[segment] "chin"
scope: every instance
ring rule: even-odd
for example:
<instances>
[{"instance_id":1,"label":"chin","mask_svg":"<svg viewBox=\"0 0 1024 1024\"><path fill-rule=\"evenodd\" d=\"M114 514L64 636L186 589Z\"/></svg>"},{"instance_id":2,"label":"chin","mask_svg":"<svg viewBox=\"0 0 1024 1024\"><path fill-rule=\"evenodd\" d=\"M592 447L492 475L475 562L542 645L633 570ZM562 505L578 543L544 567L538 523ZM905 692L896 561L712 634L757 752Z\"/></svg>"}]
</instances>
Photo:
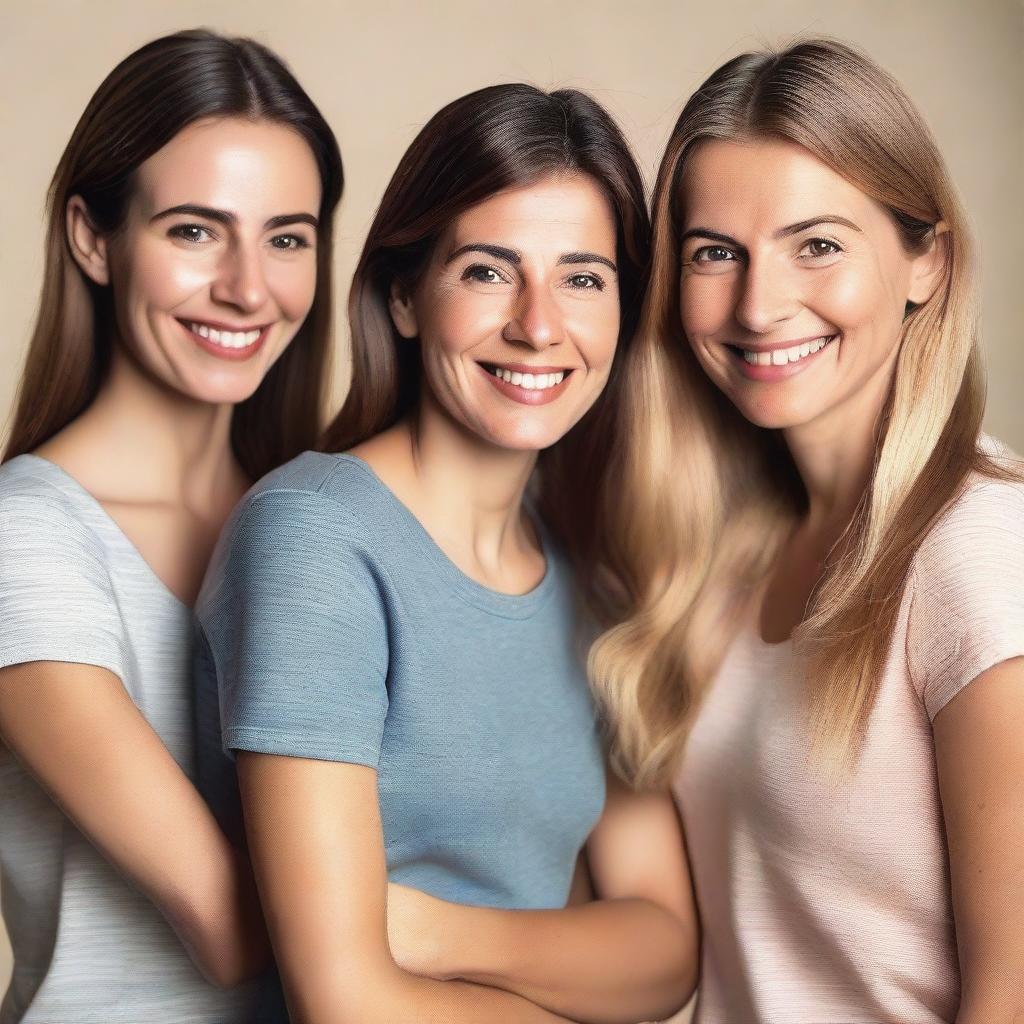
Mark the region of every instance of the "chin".
<instances>
[{"instance_id":1,"label":"chin","mask_svg":"<svg viewBox=\"0 0 1024 1024\"><path fill-rule=\"evenodd\" d=\"M245 374L243 375L219 375L215 377L195 378L184 382L184 386L179 386L179 390L195 401L215 405L236 405L249 399L258 389L264 379L264 375Z\"/></svg>"},{"instance_id":2,"label":"chin","mask_svg":"<svg viewBox=\"0 0 1024 1024\"><path fill-rule=\"evenodd\" d=\"M809 410L801 404L790 401L738 401L730 395L738 411L753 425L766 429L787 429L801 426L815 418L817 410Z\"/></svg>"}]
</instances>

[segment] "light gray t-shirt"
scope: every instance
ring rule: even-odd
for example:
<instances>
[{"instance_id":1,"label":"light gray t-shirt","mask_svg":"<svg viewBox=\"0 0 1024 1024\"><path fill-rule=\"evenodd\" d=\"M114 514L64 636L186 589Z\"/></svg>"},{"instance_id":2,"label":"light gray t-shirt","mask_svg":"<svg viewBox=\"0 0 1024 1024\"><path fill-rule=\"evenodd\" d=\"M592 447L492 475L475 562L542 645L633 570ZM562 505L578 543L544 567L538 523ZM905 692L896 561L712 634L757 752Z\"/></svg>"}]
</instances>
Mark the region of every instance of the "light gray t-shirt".
<instances>
[{"instance_id":1,"label":"light gray t-shirt","mask_svg":"<svg viewBox=\"0 0 1024 1024\"><path fill-rule=\"evenodd\" d=\"M0 745L0 858L3 914L14 951L13 979L0 1010L0 1024L115 1024L233 1024L251 1020L252 985L226 992L206 983L157 909L128 883L61 812L33 778ZM191 684L192 615L189 609L170 593L98 502L52 462L25 454L0 466L0 667L40 660L96 665L113 671L187 776L194 777L194 702Z\"/></svg>"}]
</instances>

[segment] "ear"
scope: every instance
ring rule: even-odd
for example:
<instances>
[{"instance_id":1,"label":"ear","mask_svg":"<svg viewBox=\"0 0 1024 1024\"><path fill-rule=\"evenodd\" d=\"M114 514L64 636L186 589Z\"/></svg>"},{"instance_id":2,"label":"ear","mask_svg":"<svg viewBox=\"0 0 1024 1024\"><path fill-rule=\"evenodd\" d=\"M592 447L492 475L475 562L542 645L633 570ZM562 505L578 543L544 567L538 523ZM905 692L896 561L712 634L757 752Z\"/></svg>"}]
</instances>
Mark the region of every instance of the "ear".
<instances>
[{"instance_id":1,"label":"ear","mask_svg":"<svg viewBox=\"0 0 1024 1024\"><path fill-rule=\"evenodd\" d=\"M389 311L393 322L400 335L407 339L415 339L419 335L418 323L412 299L397 282L392 282L389 300Z\"/></svg>"},{"instance_id":2,"label":"ear","mask_svg":"<svg viewBox=\"0 0 1024 1024\"><path fill-rule=\"evenodd\" d=\"M911 270L910 288L907 299L916 306L926 302L934 293L940 284L947 264L949 236L948 227L945 222L941 221L935 225L929 243L923 252L914 259Z\"/></svg>"},{"instance_id":3,"label":"ear","mask_svg":"<svg viewBox=\"0 0 1024 1024\"><path fill-rule=\"evenodd\" d=\"M66 209L66 229L69 246L76 262L82 271L97 285L108 285L110 280L106 239L100 234L94 225L84 200L76 195L69 199Z\"/></svg>"}]
</instances>

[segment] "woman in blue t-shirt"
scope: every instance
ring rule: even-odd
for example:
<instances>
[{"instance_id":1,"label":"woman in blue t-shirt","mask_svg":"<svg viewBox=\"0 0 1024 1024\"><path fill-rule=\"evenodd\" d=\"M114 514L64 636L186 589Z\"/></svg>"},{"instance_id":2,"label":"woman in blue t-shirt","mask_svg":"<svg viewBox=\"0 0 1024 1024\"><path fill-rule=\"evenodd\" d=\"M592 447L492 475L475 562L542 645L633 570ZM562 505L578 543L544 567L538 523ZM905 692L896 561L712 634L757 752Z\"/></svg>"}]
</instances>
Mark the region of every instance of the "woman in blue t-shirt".
<instances>
[{"instance_id":1,"label":"woman in blue t-shirt","mask_svg":"<svg viewBox=\"0 0 1024 1024\"><path fill-rule=\"evenodd\" d=\"M590 500L616 407L618 362L635 324L647 259L649 227L640 176L619 130L601 107L582 93L505 84L481 90L445 106L415 138L384 194L351 287L354 381L319 453L307 453L264 479L238 508L219 545L197 610L204 635L200 680L218 681L223 746L235 752L250 847L291 1013L302 1022L630 1020L668 1015L688 997L695 969L694 913L677 819L667 796L630 794L606 775L601 741L582 666L572 580L559 548L590 531ZM598 899L564 910L584 843Z\"/></svg>"}]
</instances>

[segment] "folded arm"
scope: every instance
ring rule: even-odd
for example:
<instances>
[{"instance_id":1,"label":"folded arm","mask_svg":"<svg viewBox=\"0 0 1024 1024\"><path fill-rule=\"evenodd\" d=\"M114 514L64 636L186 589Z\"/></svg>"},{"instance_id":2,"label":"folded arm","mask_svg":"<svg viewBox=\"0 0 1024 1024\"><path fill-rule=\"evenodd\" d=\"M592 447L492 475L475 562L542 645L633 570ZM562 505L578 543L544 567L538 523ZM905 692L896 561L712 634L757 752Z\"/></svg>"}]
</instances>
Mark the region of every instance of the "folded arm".
<instances>
[{"instance_id":1,"label":"folded arm","mask_svg":"<svg viewBox=\"0 0 1024 1024\"><path fill-rule=\"evenodd\" d=\"M293 1024L392 1024L397 1021L437 1024L504 1022L545 1024L565 1019L509 992L463 981L440 981L413 975L395 964L389 947L385 918L387 876L375 771L367 766L241 751L238 755L239 778L252 857Z\"/></svg>"},{"instance_id":2,"label":"folded arm","mask_svg":"<svg viewBox=\"0 0 1024 1024\"><path fill-rule=\"evenodd\" d=\"M681 1007L694 989L697 968L698 928L682 834L675 808L668 794L634 794L616 780L610 778L606 808L586 847L596 901L555 910L527 911L458 906L395 885L390 888L387 924L397 958L409 969L435 977L456 977L509 990L563 1015L590 1024L615 1024L667 1017Z\"/></svg>"}]
</instances>

